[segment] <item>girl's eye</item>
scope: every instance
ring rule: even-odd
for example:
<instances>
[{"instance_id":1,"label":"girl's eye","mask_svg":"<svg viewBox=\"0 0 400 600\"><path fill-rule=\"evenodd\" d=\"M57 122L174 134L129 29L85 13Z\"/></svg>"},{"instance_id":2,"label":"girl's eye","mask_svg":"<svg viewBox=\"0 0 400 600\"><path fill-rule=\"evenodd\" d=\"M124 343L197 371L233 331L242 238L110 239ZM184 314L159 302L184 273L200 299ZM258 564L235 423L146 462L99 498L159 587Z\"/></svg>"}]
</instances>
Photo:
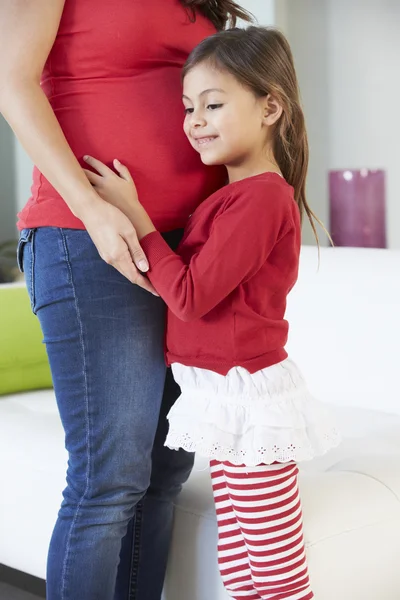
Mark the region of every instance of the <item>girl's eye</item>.
<instances>
[{"instance_id":1,"label":"girl's eye","mask_svg":"<svg viewBox=\"0 0 400 600\"><path fill-rule=\"evenodd\" d=\"M211 110L215 110L220 108L224 105L220 104L211 104L206 107Z\"/></svg>"},{"instance_id":2,"label":"girl's eye","mask_svg":"<svg viewBox=\"0 0 400 600\"><path fill-rule=\"evenodd\" d=\"M194 109L192 108L186 108L184 111L184 113L185 115L192 114Z\"/></svg>"}]
</instances>

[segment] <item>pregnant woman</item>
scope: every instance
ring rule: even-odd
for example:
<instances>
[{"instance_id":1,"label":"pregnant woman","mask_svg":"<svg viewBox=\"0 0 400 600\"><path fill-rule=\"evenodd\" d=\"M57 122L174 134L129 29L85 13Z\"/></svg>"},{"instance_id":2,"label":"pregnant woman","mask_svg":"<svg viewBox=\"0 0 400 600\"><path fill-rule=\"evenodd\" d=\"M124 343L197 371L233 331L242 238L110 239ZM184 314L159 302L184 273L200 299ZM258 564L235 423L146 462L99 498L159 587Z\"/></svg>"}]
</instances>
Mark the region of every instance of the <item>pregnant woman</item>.
<instances>
[{"instance_id":1,"label":"pregnant woman","mask_svg":"<svg viewBox=\"0 0 400 600\"><path fill-rule=\"evenodd\" d=\"M160 600L172 527L172 503L191 470L193 458L189 453L165 450L166 415L179 392L164 364L163 347L165 306L142 273L147 270L147 262L131 223L118 209L102 201L90 185L82 169L84 154L91 154L109 165L117 155L134 173L141 199L156 225L173 248L179 241L182 228L198 204L223 183L223 171L204 167L182 132L181 68L193 47L206 37L246 14L231 0L3 0L0 6L0 109L35 164L31 197L19 216L20 240L18 251L20 267L24 270L32 305L42 327L69 456L66 488L50 545L47 575L48 600Z\"/></svg>"}]
</instances>

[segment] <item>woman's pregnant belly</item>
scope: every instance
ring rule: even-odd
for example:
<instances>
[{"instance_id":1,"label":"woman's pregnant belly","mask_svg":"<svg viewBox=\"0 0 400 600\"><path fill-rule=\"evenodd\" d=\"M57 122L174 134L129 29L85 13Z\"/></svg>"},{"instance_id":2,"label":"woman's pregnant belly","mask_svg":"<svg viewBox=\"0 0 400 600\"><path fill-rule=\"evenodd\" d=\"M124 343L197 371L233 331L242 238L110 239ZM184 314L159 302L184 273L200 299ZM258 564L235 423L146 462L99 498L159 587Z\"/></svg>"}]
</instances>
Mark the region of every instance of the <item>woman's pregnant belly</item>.
<instances>
[{"instance_id":1,"label":"woman's pregnant belly","mask_svg":"<svg viewBox=\"0 0 400 600\"><path fill-rule=\"evenodd\" d=\"M183 132L184 113L181 98L180 67L175 66L156 68L128 77L87 79L83 80L48 79L43 86L67 140L76 156L83 166L82 156L89 154L111 166L113 159L117 158L128 167L136 183L140 199L159 230L166 231L182 227L198 204L223 184L224 175L222 168L211 168L203 165L198 155L191 147ZM46 213L45 225L63 226L62 221L67 210L65 203L46 179L35 169L32 197L20 216L25 226L41 226L37 222L38 215ZM33 222L27 223L27 213ZM55 222L49 222L53 213Z\"/></svg>"}]
</instances>

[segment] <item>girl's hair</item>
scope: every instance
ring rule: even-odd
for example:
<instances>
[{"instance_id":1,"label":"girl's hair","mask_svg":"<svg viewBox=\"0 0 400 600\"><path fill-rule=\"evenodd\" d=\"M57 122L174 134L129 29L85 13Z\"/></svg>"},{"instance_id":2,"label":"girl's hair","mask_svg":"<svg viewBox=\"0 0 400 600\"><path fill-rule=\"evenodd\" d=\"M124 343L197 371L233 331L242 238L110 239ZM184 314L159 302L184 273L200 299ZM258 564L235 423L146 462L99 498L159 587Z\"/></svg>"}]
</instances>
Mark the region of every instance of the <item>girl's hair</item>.
<instances>
[{"instance_id":1,"label":"girl's hair","mask_svg":"<svg viewBox=\"0 0 400 600\"><path fill-rule=\"evenodd\" d=\"M183 5L189 9L193 20L195 19L196 11L201 13L213 23L218 32L225 29L228 24L231 27L235 27L238 18L248 22L253 21L253 17L249 12L242 8L233 0L180 0Z\"/></svg>"},{"instance_id":2,"label":"girl's hair","mask_svg":"<svg viewBox=\"0 0 400 600\"><path fill-rule=\"evenodd\" d=\"M322 224L308 205L305 191L309 157L309 149L304 116L300 101L300 93L291 50L288 41L282 33L273 28L251 26L245 29L233 29L217 33L201 42L191 53L184 67L183 77L198 64L207 63L213 67L230 73L243 85L249 89L259 98L269 94L277 100L283 109L282 115L274 127L273 136L273 151L274 157L286 181L293 186L295 198L300 210L301 218L306 213L317 241L318 237L315 222Z\"/></svg>"}]
</instances>

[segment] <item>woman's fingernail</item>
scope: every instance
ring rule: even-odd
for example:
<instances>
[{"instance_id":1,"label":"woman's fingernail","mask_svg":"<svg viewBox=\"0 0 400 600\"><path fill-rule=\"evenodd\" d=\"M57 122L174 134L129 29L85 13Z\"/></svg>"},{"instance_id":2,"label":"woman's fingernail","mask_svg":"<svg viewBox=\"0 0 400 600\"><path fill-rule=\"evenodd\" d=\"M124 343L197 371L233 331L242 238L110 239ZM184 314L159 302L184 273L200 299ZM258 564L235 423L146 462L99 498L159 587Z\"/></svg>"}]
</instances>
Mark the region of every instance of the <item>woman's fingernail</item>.
<instances>
[{"instance_id":1,"label":"woman's fingernail","mask_svg":"<svg viewBox=\"0 0 400 600\"><path fill-rule=\"evenodd\" d=\"M87 161L89 158L89 156L88 155L84 155L83 158L83 160Z\"/></svg>"},{"instance_id":2,"label":"woman's fingernail","mask_svg":"<svg viewBox=\"0 0 400 600\"><path fill-rule=\"evenodd\" d=\"M148 271L149 269L148 263L146 261L142 260L139 263L139 269L143 272Z\"/></svg>"}]
</instances>

